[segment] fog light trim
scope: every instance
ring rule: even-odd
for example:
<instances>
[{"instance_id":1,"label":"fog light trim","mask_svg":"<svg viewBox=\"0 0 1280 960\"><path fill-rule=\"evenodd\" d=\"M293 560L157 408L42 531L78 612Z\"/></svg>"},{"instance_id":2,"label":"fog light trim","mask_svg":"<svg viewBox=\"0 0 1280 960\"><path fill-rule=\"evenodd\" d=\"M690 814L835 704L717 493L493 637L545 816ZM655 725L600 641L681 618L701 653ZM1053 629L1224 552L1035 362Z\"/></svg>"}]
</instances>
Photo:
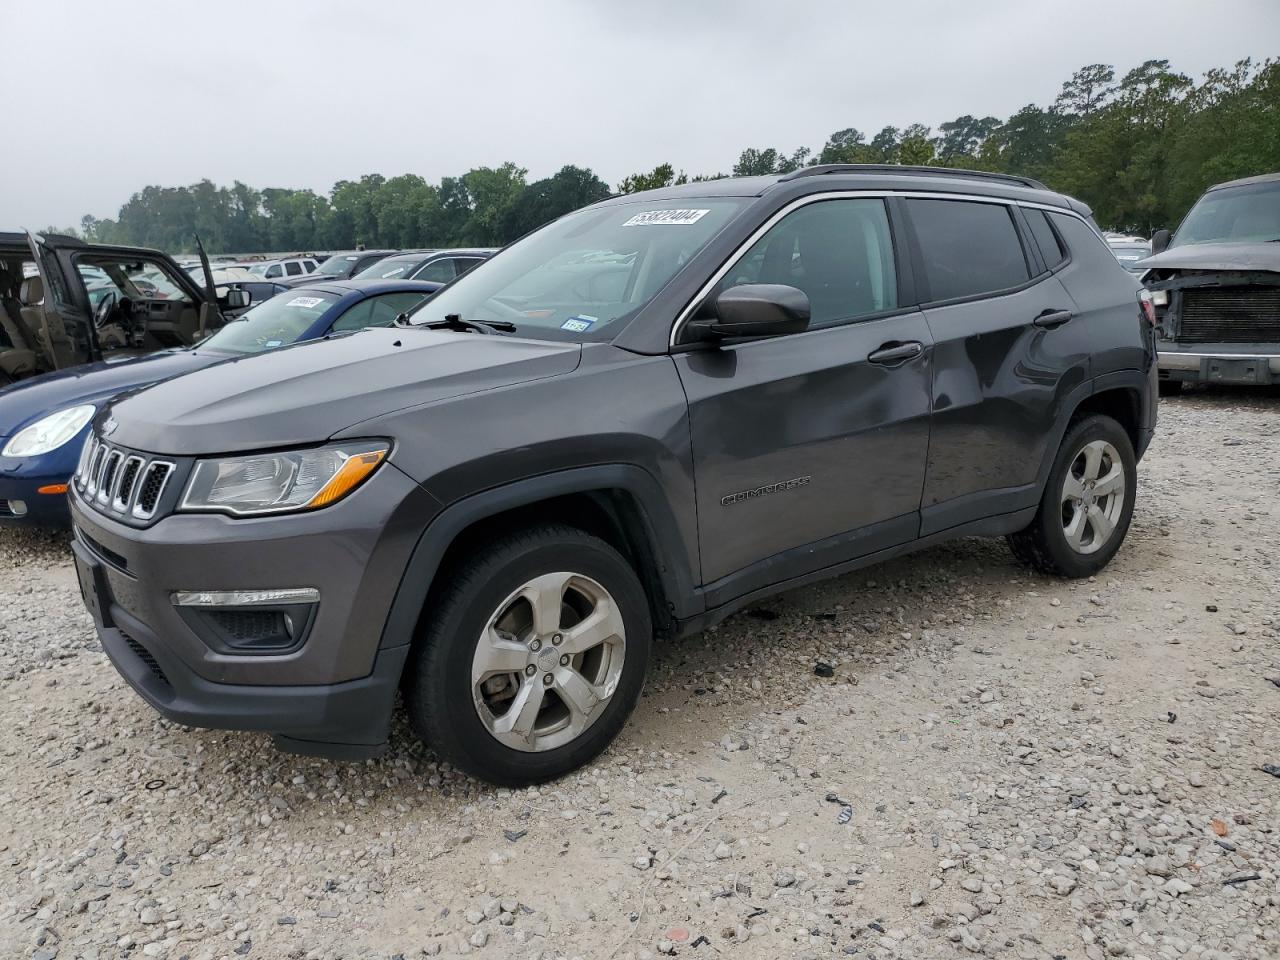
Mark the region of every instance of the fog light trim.
<instances>
[{"instance_id":1,"label":"fog light trim","mask_svg":"<svg viewBox=\"0 0 1280 960\"><path fill-rule=\"evenodd\" d=\"M316 603L320 600L319 589L307 587L260 590L200 591L176 591L171 594L171 601L174 606L185 607L224 607Z\"/></svg>"}]
</instances>

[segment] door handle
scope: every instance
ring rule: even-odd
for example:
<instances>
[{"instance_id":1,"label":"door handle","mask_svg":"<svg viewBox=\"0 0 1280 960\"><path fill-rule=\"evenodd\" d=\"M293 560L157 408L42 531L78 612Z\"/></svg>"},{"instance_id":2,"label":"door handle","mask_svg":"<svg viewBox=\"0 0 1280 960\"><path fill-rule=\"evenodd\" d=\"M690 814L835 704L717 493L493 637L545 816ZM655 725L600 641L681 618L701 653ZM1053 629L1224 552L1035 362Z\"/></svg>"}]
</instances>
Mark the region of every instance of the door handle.
<instances>
[{"instance_id":1,"label":"door handle","mask_svg":"<svg viewBox=\"0 0 1280 960\"><path fill-rule=\"evenodd\" d=\"M867 358L869 362L881 365L894 366L920 356L924 352L923 344L917 341L909 342L892 342L884 344L878 349L869 354Z\"/></svg>"},{"instance_id":2,"label":"door handle","mask_svg":"<svg viewBox=\"0 0 1280 960\"><path fill-rule=\"evenodd\" d=\"M1068 310L1045 310L1033 320L1033 325L1044 328L1054 328L1062 325L1073 319L1073 314Z\"/></svg>"}]
</instances>

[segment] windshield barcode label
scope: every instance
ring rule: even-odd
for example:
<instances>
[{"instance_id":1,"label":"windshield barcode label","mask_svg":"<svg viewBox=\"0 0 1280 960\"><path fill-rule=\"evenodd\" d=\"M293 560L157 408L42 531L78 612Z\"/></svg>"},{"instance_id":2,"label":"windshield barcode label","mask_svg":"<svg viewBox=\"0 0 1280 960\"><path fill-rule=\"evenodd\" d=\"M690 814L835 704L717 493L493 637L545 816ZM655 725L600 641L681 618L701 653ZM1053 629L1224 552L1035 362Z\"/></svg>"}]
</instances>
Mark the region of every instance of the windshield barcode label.
<instances>
[{"instance_id":1,"label":"windshield barcode label","mask_svg":"<svg viewBox=\"0 0 1280 960\"><path fill-rule=\"evenodd\" d=\"M622 226L651 225L689 225L695 223L710 211L706 209L673 209L671 210L658 210L642 212L633 216L625 222Z\"/></svg>"}]
</instances>

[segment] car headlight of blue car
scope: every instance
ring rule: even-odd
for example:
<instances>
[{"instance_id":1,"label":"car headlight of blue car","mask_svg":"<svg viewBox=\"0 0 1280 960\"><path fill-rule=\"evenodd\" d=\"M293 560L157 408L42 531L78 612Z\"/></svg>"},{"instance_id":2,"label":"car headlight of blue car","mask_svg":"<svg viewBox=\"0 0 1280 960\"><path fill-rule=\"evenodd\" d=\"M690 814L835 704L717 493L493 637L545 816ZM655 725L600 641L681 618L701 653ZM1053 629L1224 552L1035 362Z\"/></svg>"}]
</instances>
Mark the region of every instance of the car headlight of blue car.
<instances>
[{"instance_id":1,"label":"car headlight of blue car","mask_svg":"<svg viewBox=\"0 0 1280 960\"><path fill-rule=\"evenodd\" d=\"M17 458L40 456L57 449L73 439L95 415L96 407L92 404L82 404L63 409L44 417L22 429L12 437L0 452L0 456Z\"/></svg>"}]
</instances>

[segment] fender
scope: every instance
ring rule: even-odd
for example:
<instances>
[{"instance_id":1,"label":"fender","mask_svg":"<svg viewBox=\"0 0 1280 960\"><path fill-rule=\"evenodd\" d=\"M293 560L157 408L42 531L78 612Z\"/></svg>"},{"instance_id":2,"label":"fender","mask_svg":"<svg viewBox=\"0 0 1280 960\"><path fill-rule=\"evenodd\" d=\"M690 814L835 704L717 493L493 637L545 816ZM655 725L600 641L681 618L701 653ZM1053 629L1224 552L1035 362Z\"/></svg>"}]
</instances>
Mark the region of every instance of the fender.
<instances>
[{"instance_id":1,"label":"fender","mask_svg":"<svg viewBox=\"0 0 1280 960\"><path fill-rule=\"evenodd\" d=\"M572 469L525 479L469 496L446 507L426 527L413 550L384 627L379 649L400 647L410 643L425 600L444 555L459 534L474 523L503 512L560 496L618 489L633 495L641 507L663 588L675 618L683 619L703 612L694 588L693 576L683 558L685 554L678 527L658 481L644 469L630 464L606 464Z\"/></svg>"}]
</instances>

